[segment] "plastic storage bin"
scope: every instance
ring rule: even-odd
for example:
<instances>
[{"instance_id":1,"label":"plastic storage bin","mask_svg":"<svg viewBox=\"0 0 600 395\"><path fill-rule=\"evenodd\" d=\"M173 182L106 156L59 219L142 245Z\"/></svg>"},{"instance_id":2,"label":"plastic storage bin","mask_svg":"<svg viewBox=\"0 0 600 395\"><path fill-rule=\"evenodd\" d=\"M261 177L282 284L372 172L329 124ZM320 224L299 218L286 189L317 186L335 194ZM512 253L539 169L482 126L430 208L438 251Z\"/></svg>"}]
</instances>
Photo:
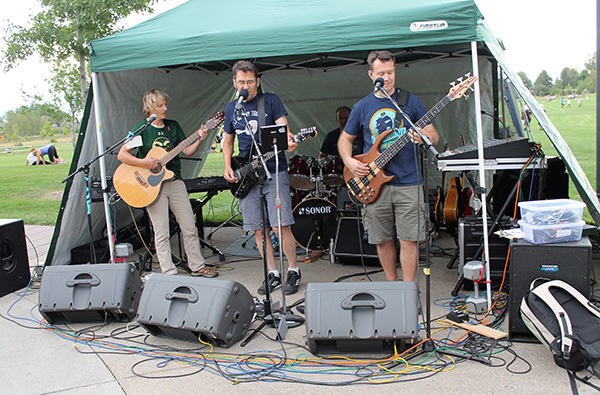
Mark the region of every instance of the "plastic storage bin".
<instances>
[{"instance_id":1,"label":"plastic storage bin","mask_svg":"<svg viewBox=\"0 0 600 395\"><path fill-rule=\"evenodd\" d=\"M583 211L585 204L581 202L568 199L551 199L549 200L527 201L517 203L520 208L521 219L529 225L538 225L575 224L582 220Z\"/></svg>"},{"instance_id":2,"label":"plastic storage bin","mask_svg":"<svg viewBox=\"0 0 600 395\"><path fill-rule=\"evenodd\" d=\"M523 239L535 244L542 244L563 242L576 241L581 239L582 231L585 221L582 220L575 223L571 223L550 225L532 225L520 219L518 222L524 234Z\"/></svg>"}]
</instances>

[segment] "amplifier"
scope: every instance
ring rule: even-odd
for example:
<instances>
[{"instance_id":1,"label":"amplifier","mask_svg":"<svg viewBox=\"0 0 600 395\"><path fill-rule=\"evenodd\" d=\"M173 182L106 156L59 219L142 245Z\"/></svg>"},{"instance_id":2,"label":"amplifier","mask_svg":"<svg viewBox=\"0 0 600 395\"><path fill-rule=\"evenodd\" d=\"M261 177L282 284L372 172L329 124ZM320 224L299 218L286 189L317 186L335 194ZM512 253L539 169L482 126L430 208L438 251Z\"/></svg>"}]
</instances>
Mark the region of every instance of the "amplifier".
<instances>
[{"instance_id":1,"label":"amplifier","mask_svg":"<svg viewBox=\"0 0 600 395\"><path fill-rule=\"evenodd\" d=\"M475 254L483 244L483 222L481 217L475 216L467 216L459 219L458 228L458 235L460 258L458 268L458 276L462 276L462 268L468 262L474 259ZM500 238L497 234L492 234L488 239L490 271L490 277L493 286L500 285L502 278L508 252L509 240L505 238ZM510 227L509 223L510 219L507 216L498 226L502 229ZM469 280L465 280L464 285L466 289L473 290L473 282ZM488 228L493 222L488 219ZM482 254L477 257L477 260L481 260Z\"/></svg>"},{"instance_id":2,"label":"amplifier","mask_svg":"<svg viewBox=\"0 0 600 395\"><path fill-rule=\"evenodd\" d=\"M509 307L509 337L512 341L537 342L537 340L522 321L520 313L520 305L524 294L528 292L532 281L539 278L553 280L561 280L571 285L589 299L590 295L591 263L591 244L588 238L584 237L578 241L549 244L533 244L523 240L511 240Z\"/></svg>"},{"instance_id":3,"label":"amplifier","mask_svg":"<svg viewBox=\"0 0 600 395\"><path fill-rule=\"evenodd\" d=\"M376 246L368 243L368 236L364 229L361 217L342 217L339 218L333 253L338 262L344 264L352 264L361 265L364 260L365 265L379 266L379 261Z\"/></svg>"}]
</instances>

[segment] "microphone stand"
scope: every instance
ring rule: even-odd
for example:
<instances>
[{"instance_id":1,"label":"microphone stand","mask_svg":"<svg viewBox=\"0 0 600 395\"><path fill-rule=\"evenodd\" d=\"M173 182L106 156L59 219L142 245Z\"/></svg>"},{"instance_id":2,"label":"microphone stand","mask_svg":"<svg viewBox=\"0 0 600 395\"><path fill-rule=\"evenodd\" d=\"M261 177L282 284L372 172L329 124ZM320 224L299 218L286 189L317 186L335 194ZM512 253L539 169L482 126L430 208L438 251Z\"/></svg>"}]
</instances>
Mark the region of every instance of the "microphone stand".
<instances>
[{"instance_id":1,"label":"microphone stand","mask_svg":"<svg viewBox=\"0 0 600 395\"><path fill-rule=\"evenodd\" d=\"M86 189L86 198L87 214L86 212L89 234L90 232L90 264L96 264L96 256L93 235L91 212L91 199L89 175L91 165L102 157L111 152L118 146L133 139L137 135L138 135L150 125L156 118L154 115L150 120L142 125L134 131L130 131L127 136L108 148L103 152L86 163L82 165L76 170L67 176L62 182L63 183L73 178L80 172L84 172ZM108 187L102 189L103 194L108 193ZM109 261L113 262L113 257L111 256ZM106 181L102 180L104 185L106 185Z\"/></svg>"},{"instance_id":2,"label":"microphone stand","mask_svg":"<svg viewBox=\"0 0 600 395\"><path fill-rule=\"evenodd\" d=\"M284 340L287 335L287 331L289 327L296 327L300 325L304 322L304 318L287 311L285 292L286 277L284 269L283 258L284 252L281 219L281 199L279 191L279 152L276 137L273 140L273 148L275 153L276 171L275 169L276 193L276 202L278 226L279 244L279 260L282 283L281 289L282 299L282 304L279 316L279 324L277 328L278 338ZM288 325L288 318L291 323L292 324ZM286 240L289 244L290 240Z\"/></svg>"},{"instance_id":3,"label":"microphone stand","mask_svg":"<svg viewBox=\"0 0 600 395\"><path fill-rule=\"evenodd\" d=\"M430 256L430 246L429 239L430 235L429 224L425 224L427 230L426 251L426 265L425 269L426 279L426 302L427 306L426 331L426 335L428 340L423 343L422 350L425 352L429 352L434 350L434 344L431 338L430 318L431 304L431 291L430 268L430 264L429 260ZM385 95L392 103L399 113L408 123L411 129L417 133L421 138L426 148L432 152L435 158L438 158L439 154L431 142L425 135L421 133L408 116L404 112L393 98L387 93L383 87L376 83L375 87ZM427 168L427 162L424 160L423 170ZM425 171L424 182L427 182L427 172ZM428 202L428 189L425 194L426 198ZM427 151L423 150L423 155L425 155ZM427 213L430 211L427 207ZM425 218L429 218L427 214Z\"/></svg>"},{"instance_id":4,"label":"microphone stand","mask_svg":"<svg viewBox=\"0 0 600 395\"><path fill-rule=\"evenodd\" d=\"M265 225L265 213L266 207L263 187L266 180L272 180L272 177L267 167L266 162L256 140L256 136L251 129L246 115L246 111L241 104L236 110L244 120L246 130L251 137L253 143L249 153L249 160L252 156L252 147L256 152L258 157L262 165L262 170L257 168L257 178L259 182L259 196L261 215L262 253L265 286L264 313L263 321L240 345L244 347L267 325L274 327L275 323L271 298L271 293L268 275L267 254Z\"/></svg>"}]
</instances>

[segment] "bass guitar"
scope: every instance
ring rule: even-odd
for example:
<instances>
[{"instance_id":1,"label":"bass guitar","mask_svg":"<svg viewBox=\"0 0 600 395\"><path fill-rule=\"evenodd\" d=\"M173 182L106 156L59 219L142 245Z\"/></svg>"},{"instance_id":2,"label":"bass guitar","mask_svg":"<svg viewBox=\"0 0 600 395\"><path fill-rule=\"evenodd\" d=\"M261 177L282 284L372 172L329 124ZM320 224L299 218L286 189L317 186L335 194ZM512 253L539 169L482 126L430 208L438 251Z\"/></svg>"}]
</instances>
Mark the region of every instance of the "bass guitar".
<instances>
[{"instance_id":1,"label":"bass guitar","mask_svg":"<svg viewBox=\"0 0 600 395\"><path fill-rule=\"evenodd\" d=\"M167 163L171 161L175 157L199 138L198 133L195 132L180 143L169 152L160 147L154 147L147 153L146 157L153 157L158 159L158 166L152 169L148 169L143 167L130 165L123 163L116 170L113 177L113 183L116 191L127 204L133 207L140 208L145 207L153 203L157 198L163 182L174 177L174 173L166 168ZM218 127L224 122L224 112L218 112L207 120L205 126L210 130Z\"/></svg>"},{"instance_id":2,"label":"bass guitar","mask_svg":"<svg viewBox=\"0 0 600 395\"><path fill-rule=\"evenodd\" d=\"M245 197L258 180L254 171L262 165L259 157L249 162L247 156L237 156L232 158L231 164L235 175L238 181L234 183L230 183L230 189L232 194L239 199ZM317 133L316 127L302 128L299 133L293 136L294 141L299 143L306 141L309 137L314 137ZM271 151L264 154L263 155L265 162L274 157L276 152Z\"/></svg>"},{"instance_id":3,"label":"bass guitar","mask_svg":"<svg viewBox=\"0 0 600 395\"><path fill-rule=\"evenodd\" d=\"M379 149L385 138L394 131L390 129L380 134L368 153L356 156L353 158L367 164L370 170L368 175L361 177L355 177L346 166L344 169L344 179L350 191L361 203L368 204L373 202L377 199L384 184L394 179L395 176L387 176L383 170L386 164L407 144L411 141L408 131L401 136L380 154ZM462 97L465 93L478 78L471 76L464 80L459 79L459 83L451 88L448 95L441 100L433 107L420 119L415 124L418 128L422 128L428 124L436 116L452 101Z\"/></svg>"}]
</instances>

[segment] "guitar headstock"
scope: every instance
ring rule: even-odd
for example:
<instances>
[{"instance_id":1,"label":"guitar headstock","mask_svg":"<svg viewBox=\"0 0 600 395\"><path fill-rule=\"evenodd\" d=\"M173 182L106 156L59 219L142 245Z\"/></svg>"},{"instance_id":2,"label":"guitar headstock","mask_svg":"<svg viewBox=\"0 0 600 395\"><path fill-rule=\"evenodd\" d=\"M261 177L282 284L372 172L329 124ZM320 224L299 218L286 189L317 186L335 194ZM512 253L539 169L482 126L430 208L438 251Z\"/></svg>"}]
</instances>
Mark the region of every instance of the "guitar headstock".
<instances>
[{"instance_id":1,"label":"guitar headstock","mask_svg":"<svg viewBox=\"0 0 600 395\"><path fill-rule=\"evenodd\" d=\"M207 129L211 130L216 128L220 126L224 121L224 113L225 112L221 111L215 114L208 119L207 120L205 125Z\"/></svg>"},{"instance_id":2,"label":"guitar headstock","mask_svg":"<svg viewBox=\"0 0 600 395\"><path fill-rule=\"evenodd\" d=\"M295 135L295 138L296 142L303 142L307 140L308 138L313 137L317 135L317 130L315 126L311 126L313 127L304 128L300 129L299 133Z\"/></svg>"},{"instance_id":3,"label":"guitar headstock","mask_svg":"<svg viewBox=\"0 0 600 395\"><path fill-rule=\"evenodd\" d=\"M474 76L469 76L469 74L466 75L467 78L463 81L463 78L461 77L457 79L458 83L453 82L451 83L452 87L449 92L448 96L450 96L452 101L462 97L471 87L478 78ZM468 98L468 96L465 97Z\"/></svg>"}]
</instances>

